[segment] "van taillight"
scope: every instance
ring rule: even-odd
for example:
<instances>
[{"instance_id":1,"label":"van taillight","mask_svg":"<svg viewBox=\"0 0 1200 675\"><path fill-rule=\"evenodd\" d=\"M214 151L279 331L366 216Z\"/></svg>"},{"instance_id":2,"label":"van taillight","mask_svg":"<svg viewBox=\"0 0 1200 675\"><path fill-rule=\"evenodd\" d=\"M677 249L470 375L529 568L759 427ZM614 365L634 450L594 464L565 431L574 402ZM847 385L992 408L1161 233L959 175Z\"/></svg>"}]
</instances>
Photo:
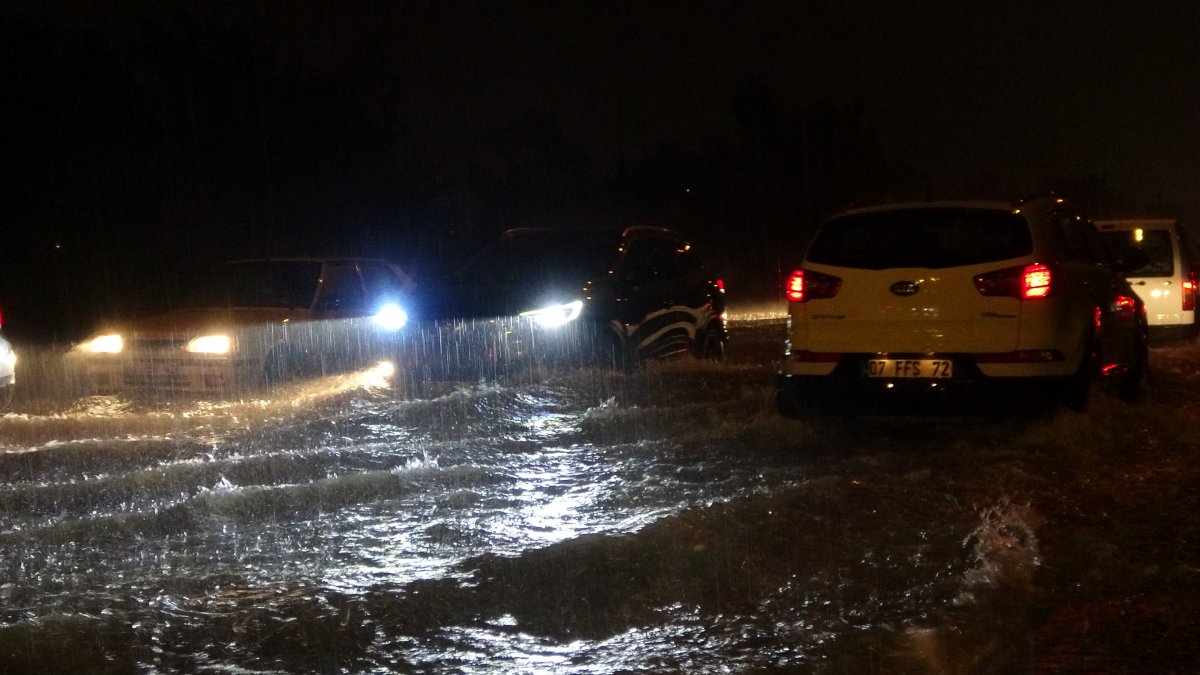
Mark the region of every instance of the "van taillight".
<instances>
[{"instance_id":1,"label":"van taillight","mask_svg":"<svg viewBox=\"0 0 1200 675\"><path fill-rule=\"evenodd\" d=\"M979 293L986 296L1014 297L1020 299L1037 299L1049 296L1052 290L1052 272L1049 266L1039 263L1009 268L975 276L974 282Z\"/></svg>"},{"instance_id":2,"label":"van taillight","mask_svg":"<svg viewBox=\"0 0 1200 675\"><path fill-rule=\"evenodd\" d=\"M1196 272L1188 272L1188 276L1182 282L1183 289L1182 298L1182 311L1194 311L1196 302L1197 289Z\"/></svg>"},{"instance_id":3,"label":"van taillight","mask_svg":"<svg viewBox=\"0 0 1200 675\"><path fill-rule=\"evenodd\" d=\"M785 295L788 301L799 303L815 299L826 299L835 297L841 288L842 278L809 270L798 269L792 272L786 283L785 290Z\"/></svg>"}]
</instances>

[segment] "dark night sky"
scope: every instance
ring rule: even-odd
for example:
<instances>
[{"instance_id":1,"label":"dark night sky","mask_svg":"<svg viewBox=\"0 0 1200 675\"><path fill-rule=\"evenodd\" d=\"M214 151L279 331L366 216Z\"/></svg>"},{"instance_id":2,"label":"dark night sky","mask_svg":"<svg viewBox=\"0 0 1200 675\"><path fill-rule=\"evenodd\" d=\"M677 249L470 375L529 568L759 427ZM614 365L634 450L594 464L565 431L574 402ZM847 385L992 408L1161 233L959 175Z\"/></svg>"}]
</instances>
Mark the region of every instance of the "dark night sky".
<instances>
[{"instance_id":1,"label":"dark night sky","mask_svg":"<svg viewBox=\"0 0 1200 675\"><path fill-rule=\"evenodd\" d=\"M288 57L298 68L333 71L353 60L345 48L367 33L414 103L404 114L420 135L453 146L458 135L527 109L552 109L573 136L606 156L628 154L664 138L697 143L715 134L731 135L729 100L740 80L754 76L774 85L796 106L819 101L861 101L870 106L890 158L924 167L948 180L963 173L993 172L1005 176L1099 173L1127 192L1190 201L1200 180L1200 135L1194 130L1200 107L1197 43L1200 9L1195 3L1157 4L1153 12L1135 3L1114 3L1110 10L1093 3L1018 3L993 3L990 10L973 3L834 3L557 2L551 3L485 3L475 6L435 3L436 10L417 10L402 2L380 16L359 4L350 16L328 10L277 21Z\"/></svg>"},{"instance_id":2,"label":"dark night sky","mask_svg":"<svg viewBox=\"0 0 1200 675\"><path fill-rule=\"evenodd\" d=\"M782 140L783 158L749 151L752 136L768 145L813 110L857 110L878 175L875 193L902 194L896 175L934 195L964 195L980 185L992 196L1018 197L1054 185L1079 186L1102 207L1200 214L1198 43L1200 5L1118 3L1099 9L1094 3L522 2L303 2L107 3L52 2L0 8L4 34L5 217L0 303L19 307L32 289L58 288L53 308L91 315L98 296L78 297L73 284L128 289L178 265L163 261L165 251L200 258L256 253L320 227L357 234L360 244L403 258L400 241L425 238L419 252L438 247L429 240L467 225L521 225L542 214L578 213L620 200L623 213L680 213L668 189L610 191L615 171L635 184L660 175L723 194L685 208L710 241L721 218L744 211L761 250L770 250L797 204L786 183L801 173L835 204L846 175L830 168L839 146L803 158ZM767 92L778 114L738 119L736 101L749 82ZM544 176L511 170L532 155ZM45 263L53 244L62 244L72 257ZM748 186L774 173L781 184L768 190ZM824 211L814 206L796 219L816 220Z\"/></svg>"}]
</instances>

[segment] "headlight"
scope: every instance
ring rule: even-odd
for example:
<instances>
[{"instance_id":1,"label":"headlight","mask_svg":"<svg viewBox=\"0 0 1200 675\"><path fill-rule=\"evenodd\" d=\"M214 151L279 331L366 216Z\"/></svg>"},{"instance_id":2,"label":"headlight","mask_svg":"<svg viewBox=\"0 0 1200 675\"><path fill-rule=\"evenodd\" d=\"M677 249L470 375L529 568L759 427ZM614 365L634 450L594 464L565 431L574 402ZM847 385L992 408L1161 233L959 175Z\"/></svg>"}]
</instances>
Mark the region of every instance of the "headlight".
<instances>
[{"instance_id":1,"label":"headlight","mask_svg":"<svg viewBox=\"0 0 1200 675\"><path fill-rule=\"evenodd\" d=\"M120 334L108 334L95 337L79 345L81 350L93 353L108 353L112 354L119 353L123 350L123 340Z\"/></svg>"},{"instance_id":2,"label":"headlight","mask_svg":"<svg viewBox=\"0 0 1200 675\"><path fill-rule=\"evenodd\" d=\"M535 310L521 312L519 316L532 319L544 327L554 327L563 325L576 319L580 316L583 304L580 299L569 303L553 305Z\"/></svg>"},{"instance_id":3,"label":"headlight","mask_svg":"<svg viewBox=\"0 0 1200 675\"><path fill-rule=\"evenodd\" d=\"M228 335L219 334L215 335L207 335L194 338L186 345L186 351L191 353L208 354L225 354L231 351L232 345L232 341Z\"/></svg>"},{"instance_id":4,"label":"headlight","mask_svg":"<svg viewBox=\"0 0 1200 675\"><path fill-rule=\"evenodd\" d=\"M401 329L407 324L408 319L408 315L406 311L398 305L394 303L388 303L381 307L377 313L372 318L373 322L385 330L394 331Z\"/></svg>"}]
</instances>

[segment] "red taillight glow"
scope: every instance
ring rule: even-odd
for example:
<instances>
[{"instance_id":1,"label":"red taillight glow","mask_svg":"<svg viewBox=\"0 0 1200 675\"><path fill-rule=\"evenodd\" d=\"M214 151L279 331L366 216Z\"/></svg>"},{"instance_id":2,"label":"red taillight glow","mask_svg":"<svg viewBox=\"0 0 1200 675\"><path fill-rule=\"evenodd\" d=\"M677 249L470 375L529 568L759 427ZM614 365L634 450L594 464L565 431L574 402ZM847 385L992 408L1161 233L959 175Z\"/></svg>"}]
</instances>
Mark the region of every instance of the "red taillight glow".
<instances>
[{"instance_id":1,"label":"red taillight glow","mask_svg":"<svg viewBox=\"0 0 1200 675\"><path fill-rule=\"evenodd\" d=\"M1025 267L1022 274L1022 298L1029 299L1045 297L1049 294L1051 287L1051 271L1045 264L1034 264Z\"/></svg>"},{"instance_id":2,"label":"red taillight glow","mask_svg":"<svg viewBox=\"0 0 1200 675\"><path fill-rule=\"evenodd\" d=\"M1132 312L1136 307L1136 301L1133 297L1122 295L1118 295L1114 300L1113 306L1115 311L1127 311Z\"/></svg>"},{"instance_id":3,"label":"red taillight glow","mask_svg":"<svg viewBox=\"0 0 1200 675\"><path fill-rule=\"evenodd\" d=\"M1182 285L1183 289L1182 298L1182 311L1195 311L1197 288L1198 288L1195 276L1195 272L1189 272L1188 277L1184 279Z\"/></svg>"},{"instance_id":4,"label":"red taillight glow","mask_svg":"<svg viewBox=\"0 0 1200 675\"><path fill-rule=\"evenodd\" d=\"M792 272L785 285L785 295L788 301L800 303L816 299L826 299L835 297L840 290L842 279L838 277L809 270L799 269Z\"/></svg>"},{"instance_id":5,"label":"red taillight glow","mask_svg":"<svg viewBox=\"0 0 1200 675\"><path fill-rule=\"evenodd\" d=\"M1052 272L1049 266L1039 263L1009 268L975 276L974 282L979 293L985 296L1011 297L1030 300L1048 297L1052 290Z\"/></svg>"},{"instance_id":6,"label":"red taillight glow","mask_svg":"<svg viewBox=\"0 0 1200 675\"><path fill-rule=\"evenodd\" d=\"M715 284L718 289L723 292L725 291L725 283L722 278L715 279Z\"/></svg>"}]
</instances>

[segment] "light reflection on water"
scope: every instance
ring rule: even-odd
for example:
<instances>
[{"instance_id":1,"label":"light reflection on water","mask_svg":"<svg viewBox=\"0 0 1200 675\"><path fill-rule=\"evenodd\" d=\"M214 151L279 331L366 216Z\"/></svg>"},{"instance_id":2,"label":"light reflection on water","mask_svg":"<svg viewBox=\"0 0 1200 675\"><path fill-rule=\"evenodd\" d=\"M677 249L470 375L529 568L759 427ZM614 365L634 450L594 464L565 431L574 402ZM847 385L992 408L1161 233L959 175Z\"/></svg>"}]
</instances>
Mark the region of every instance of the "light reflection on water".
<instances>
[{"instance_id":1,"label":"light reflection on water","mask_svg":"<svg viewBox=\"0 0 1200 675\"><path fill-rule=\"evenodd\" d=\"M866 658L952 637L960 611L1001 622L1003 610L1028 606L1041 560L1036 509L1000 497L1042 488L1038 465L1084 436L1092 450L1117 444L1110 415L1057 419L1001 443L997 426L967 433L939 429L798 423L772 415L769 367L742 362L727 364L671 363L634 374L571 373L517 383L450 384L424 396L396 396L353 375L327 378L245 400L140 402L105 397L0 419L0 667L9 645L49 645L69 639L100 648L47 662L73 672L124 659L143 672L713 672L777 668L860 673L881 663ZM920 659L893 672L923 672Z\"/></svg>"}]
</instances>

